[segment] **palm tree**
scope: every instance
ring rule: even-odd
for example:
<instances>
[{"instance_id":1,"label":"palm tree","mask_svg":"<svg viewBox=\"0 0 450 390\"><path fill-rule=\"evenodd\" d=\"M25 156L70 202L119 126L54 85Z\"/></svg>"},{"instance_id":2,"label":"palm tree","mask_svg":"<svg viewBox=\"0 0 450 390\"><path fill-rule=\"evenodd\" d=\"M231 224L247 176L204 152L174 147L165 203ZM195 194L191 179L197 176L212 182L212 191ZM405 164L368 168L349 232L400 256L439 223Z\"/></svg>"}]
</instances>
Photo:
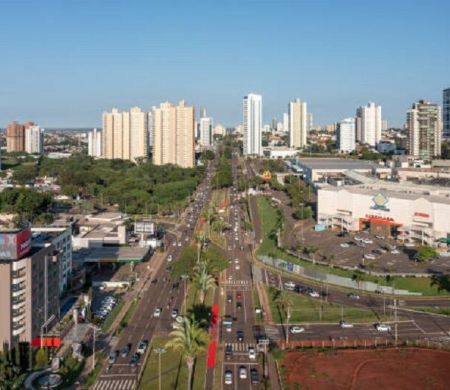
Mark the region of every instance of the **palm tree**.
<instances>
[{"instance_id":1,"label":"palm tree","mask_svg":"<svg viewBox=\"0 0 450 390\"><path fill-rule=\"evenodd\" d=\"M201 263L200 262L200 252L203 244L205 240L205 234L203 230L196 232L195 238L197 242L197 264Z\"/></svg>"},{"instance_id":2,"label":"palm tree","mask_svg":"<svg viewBox=\"0 0 450 390\"><path fill-rule=\"evenodd\" d=\"M200 322L197 322L193 316L178 316L173 325L174 330L170 334L171 339L166 343L166 348L170 348L181 353L185 359L188 370L188 378L187 389L191 390L192 386L192 377L195 361L198 354L205 350L208 340L208 335Z\"/></svg>"},{"instance_id":3,"label":"palm tree","mask_svg":"<svg viewBox=\"0 0 450 390\"><path fill-rule=\"evenodd\" d=\"M291 310L293 306L293 302L291 298L285 290L282 290L277 296L275 301L279 309L284 312L285 318L286 316L286 331L285 335L286 337L286 342L290 341L289 340L289 330L288 328L289 322L291 315Z\"/></svg>"},{"instance_id":4,"label":"palm tree","mask_svg":"<svg viewBox=\"0 0 450 390\"><path fill-rule=\"evenodd\" d=\"M200 292L200 300L202 304L204 304L205 298L207 291L215 287L216 285L216 281L214 277L208 272L208 267L207 263L203 261L203 262L199 263L195 268L196 269L195 273L193 277L193 282L196 287Z\"/></svg>"},{"instance_id":5,"label":"palm tree","mask_svg":"<svg viewBox=\"0 0 450 390\"><path fill-rule=\"evenodd\" d=\"M227 226L226 222L220 219L217 219L213 221L211 226L212 230L216 232L221 233L224 231Z\"/></svg>"},{"instance_id":6,"label":"palm tree","mask_svg":"<svg viewBox=\"0 0 450 390\"><path fill-rule=\"evenodd\" d=\"M208 230L207 231L207 237L210 238L210 233L212 221L215 219L216 215L216 214L215 210L213 206L209 205L204 210L202 214L205 219L206 219L207 223Z\"/></svg>"}]
</instances>

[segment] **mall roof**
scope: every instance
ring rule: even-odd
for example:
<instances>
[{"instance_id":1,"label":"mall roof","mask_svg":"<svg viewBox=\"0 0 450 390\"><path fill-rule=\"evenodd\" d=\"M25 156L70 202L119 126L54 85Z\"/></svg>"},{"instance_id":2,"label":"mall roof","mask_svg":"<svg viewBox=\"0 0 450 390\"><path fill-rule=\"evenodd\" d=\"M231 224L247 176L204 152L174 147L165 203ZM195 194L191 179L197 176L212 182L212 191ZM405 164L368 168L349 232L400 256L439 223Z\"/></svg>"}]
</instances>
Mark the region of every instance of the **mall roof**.
<instances>
[{"instance_id":1,"label":"mall roof","mask_svg":"<svg viewBox=\"0 0 450 390\"><path fill-rule=\"evenodd\" d=\"M84 248L74 252L73 255L73 261L77 261L81 260L84 262L141 262L145 260L151 248L114 246L103 246L105 247Z\"/></svg>"},{"instance_id":2,"label":"mall roof","mask_svg":"<svg viewBox=\"0 0 450 390\"><path fill-rule=\"evenodd\" d=\"M373 162L369 161L348 159L336 158L301 158L296 160L297 164L298 164L309 169L313 169L348 170L358 170L365 169L369 170L380 167L379 165Z\"/></svg>"}]
</instances>

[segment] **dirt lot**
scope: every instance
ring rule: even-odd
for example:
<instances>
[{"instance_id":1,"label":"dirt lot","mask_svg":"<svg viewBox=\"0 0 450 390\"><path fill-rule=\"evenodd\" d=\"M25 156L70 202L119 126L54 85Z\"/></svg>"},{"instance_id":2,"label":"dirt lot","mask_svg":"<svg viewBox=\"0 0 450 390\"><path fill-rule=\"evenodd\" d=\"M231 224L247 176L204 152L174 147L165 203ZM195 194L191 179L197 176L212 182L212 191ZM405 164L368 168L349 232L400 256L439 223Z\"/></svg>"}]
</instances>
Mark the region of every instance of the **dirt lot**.
<instances>
[{"instance_id":1,"label":"dirt lot","mask_svg":"<svg viewBox=\"0 0 450 390\"><path fill-rule=\"evenodd\" d=\"M450 353L442 351L421 349L389 349L387 350L344 350L333 352L289 352L283 362L286 374L285 381L287 389L312 389L316 390L325 389L329 390L336 389L406 389L410 390L417 389L447 389L450 382Z\"/></svg>"}]
</instances>

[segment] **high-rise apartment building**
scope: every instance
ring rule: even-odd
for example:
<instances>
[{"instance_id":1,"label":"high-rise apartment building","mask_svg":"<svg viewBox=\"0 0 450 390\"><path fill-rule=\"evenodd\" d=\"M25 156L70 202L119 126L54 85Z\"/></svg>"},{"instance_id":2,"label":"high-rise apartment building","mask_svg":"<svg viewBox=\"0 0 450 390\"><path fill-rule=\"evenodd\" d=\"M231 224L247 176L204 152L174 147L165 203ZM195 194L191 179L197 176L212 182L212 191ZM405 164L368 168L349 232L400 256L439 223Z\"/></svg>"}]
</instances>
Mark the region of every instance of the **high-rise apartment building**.
<instances>
[{"instance_id":1,"label":"high-rise apartment building","mask_svg":"<svg viewBox=\"0 0 450 390\"><path fill-rule=\"evenodd\" d=\"M198 140L200 145L206 147L210 147L212 144L212 135L213 123L213 119L205 116L206 117L201 117L199 123L199 140Z\"/></svg>"},{"instance_id":2,"label":"high-rise apartment building","mask_svg":"<svg viewBox=\"0 0 450 390\"><path fill-rule=\"evenodd\" d=\"M355 118L346 118L338 123L337 128L337 144L339 151L344 152L351 152L355 150Z\"/></svg>"},{"instance_id":3,"label":"high-rise apartment building","mask_svg":"<svg viewBox=\"0 0 450 390\"><path fill-rule=\"evenodd\" d=\"M93 157L100 158L102 155L102 132L94 128L93 130L88 133L88 155Z\"/></svg>"},{"instance_id":4,"label":"high-rise apartment building","mask_svg":"<svg viewBox=\"0 0 450 390\"><path fill-rule=\"evenodd\" d=\"M134 107L129 111L120 112L116 109L112 109L110 113L103 113L102 150L102 156L107 159L121 159L135 161L138 159L148 157L148 113L144 112L138 107Z\"/></svg>"},{"instance_id":5,"label":"high-rise apartment building","mask_svg":"<svg viewBox=\"0 0 450 390\"><path fill-rule=\"evenodd\" d=\"M356 114L356 139L362 144L367 144L371 146L375 146L381 139L382 123L381 106L377 105L373 102L369 102L366 106L362 106L357 109Z\"/></svg>"},{"instance_id":6,"label":"high-rise apartment building","mask_svg":"<svg viewBox=\"0 0 450 390\"><path fill-rule=\"evenodd\" d=\"M287 113L283 113L283 132L289 132L289 114Z\"/></svg>"},{"instance_id":7,"label":"high-rise apartment building","mask_svg":"<svg viewBox=\"0 0 450 390\"><path fill-rule=\"evenodd\" d=\"M306 102L299 101L301 99L297 99L289 103L289 146L295 148L304 148L307 144L308 125L307 106Z\"/></svg>"},{"instance_id":8,"label":"high-rise apartment building","mask_svg":"<svg viewBox=\"0 0 450 390\"><path fill-rule=\"evenodd\" d=\"M448 88L443 91L443 134L445 138L450 139L450 88Z\"/></svg>"},{"instance_id":9,"label":"high-rise apartment building","mask_svg":"<svg viewBox=\"0 0 450 390\"><path fill-rule=\"evenodd\" d=\"M243 155L262 155L262 141L261 137L262 129L262 99L261 95L253 94L249 94L243 98L243 131L244 135L243 150Z\"/></svg>"},{"instance_id":10,"label":"high-rise apartment building","mask_svg":"<svg viewBox=\"0 0 450 390\"><path fill-rule=\"evenodd\" d=\"M25 127L25 152L32 154L42 154L44 145L44 129L42 129L36 125L30 125Z\"/></svg>"},{"instance_id":11,"label":"high-rise apartment building","mask_svg":"<svg viewBox=\"0 0 450 390\"><path fill-rule=\"evenodd\" d=\"M411 109L407 113L408 145L408 153L412 156L427 160L430 160L435 157L439 157L441 154L442 128L441 109L439 105L430 103L421 99L419 102L413 104Z\"/></svg>"},{"instance_id":12,"label":"high-rise apartment building","mask_svg":"<svg viewBox=\"0 0 450 390\"><path fill-rule=\"evenodd\" d=\"M188 168L194 167L195 163L195 111L193 106L186 106L184 101L181 101L177 107L168 102L161 103L160 106L153 109L153 132L154 136L153 153L153 163L156 165L173 164L181 167Z\"/></svg>"},{"instance_id":13,"label":"high-rise apartment building","mask_svg":"<svg viewBox=\"0 0 450 390\"><path fill-rule=\"evenodd\" d=\"M6 137L7 147L7 152L25 152L25 126L18 123L15 121L7 125Z\"/></svg>"},{"instance_id":14,"label":"high-rise apartment building","mask_svg":"<svg viewBox=\"0 0 450 390\"><path fill-rule=\"evenodd\" d=\"M1 315L0 322L0 342L3 346L5 342L9 347L19 342L31 342L33 338L39 337L44 324L52 318L57 319L59 315L59 264L60 254L50 241L41 246L34 246L29 228L10 231L0 231L0 236L4 244L0 256L0 311Z\"/></svg>"}]
</instances>

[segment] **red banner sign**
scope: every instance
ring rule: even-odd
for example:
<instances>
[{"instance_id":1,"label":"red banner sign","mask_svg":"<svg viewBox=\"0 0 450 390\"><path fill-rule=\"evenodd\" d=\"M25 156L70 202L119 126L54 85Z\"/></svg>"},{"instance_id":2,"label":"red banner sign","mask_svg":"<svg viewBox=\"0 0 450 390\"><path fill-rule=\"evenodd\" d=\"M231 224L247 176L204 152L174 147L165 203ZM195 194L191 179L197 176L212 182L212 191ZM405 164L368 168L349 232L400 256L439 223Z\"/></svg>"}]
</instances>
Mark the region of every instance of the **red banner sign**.
<instances>
[{"instance_id":1,"label":"red banner sign","mask_svg":"<svg viewBox=\"0 0 450 390\"><path fill-rule=\"evenodd\" d=\"M34 347L54 347L59 348L61 345L61 338L57 337L46 337L42 338L38 337L33 339L31 345ZM41 341L42 339L42 343L41 345Z\"/></svg>"}]
</instances>

